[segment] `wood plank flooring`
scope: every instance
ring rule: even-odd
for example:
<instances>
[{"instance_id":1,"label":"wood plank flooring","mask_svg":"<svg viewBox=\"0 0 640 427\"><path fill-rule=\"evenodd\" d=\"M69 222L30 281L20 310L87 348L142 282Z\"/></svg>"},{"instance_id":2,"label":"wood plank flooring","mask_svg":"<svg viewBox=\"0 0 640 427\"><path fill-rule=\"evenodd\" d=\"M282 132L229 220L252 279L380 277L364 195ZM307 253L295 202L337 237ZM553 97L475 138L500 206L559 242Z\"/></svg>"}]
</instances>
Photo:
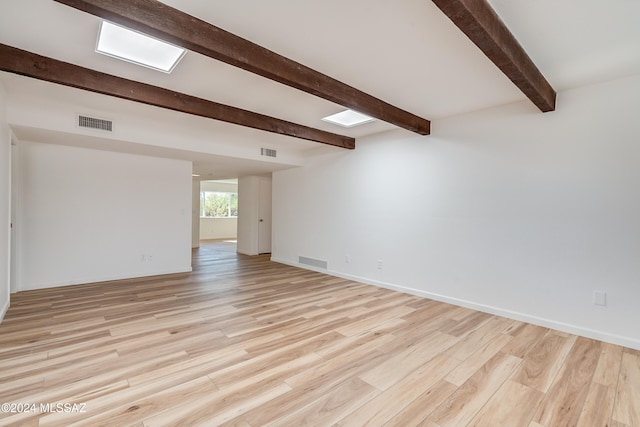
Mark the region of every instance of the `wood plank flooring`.
<instances>
[{"instance_id":1,"label":"wood plank flooring","mask_svg":"<svg viewBox=\"0 0 640 427\"><path fill-rule=\"evenodd\" d=\"M268 256L249 257L236 254L233 243L209 243L194 252L194 273L24 292L13 295L10 309L0 327L0 403L5 403L0 414L0 425L31 426L218 426L505 426L509 427L604 426L621 427L640 426L640 352L609 344L392 291L270 262Z\"/></svg>"}]
</instances>

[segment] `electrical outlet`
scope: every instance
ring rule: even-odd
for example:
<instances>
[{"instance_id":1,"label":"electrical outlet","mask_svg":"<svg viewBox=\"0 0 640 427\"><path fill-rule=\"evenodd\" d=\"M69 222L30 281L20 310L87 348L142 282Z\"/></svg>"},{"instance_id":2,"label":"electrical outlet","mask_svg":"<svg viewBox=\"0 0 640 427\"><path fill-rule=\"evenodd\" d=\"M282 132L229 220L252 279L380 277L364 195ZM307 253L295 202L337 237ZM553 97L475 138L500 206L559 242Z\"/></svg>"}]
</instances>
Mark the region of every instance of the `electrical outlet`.
<instances>
[{"instance_id":1,"label":"electrical outlet","mask_svg":"<svg viewBox=\"0 0 640 427\"><path fill-rule=\"evenodd\" d=\"M377 262L377 268L380 270L384 269L383 268L383 261L380 259L378 259Z\"/></svg>"},{"instance_id":2,"label":"electrical outlet","mask_svg":"<svg viewBox=\"0 0 640 427\"><path fill-rule=\"evenodd\" d=\"M152 255L148 255L147 258L147 260L151 262L152 260L153 262L153 257Z\"/></svg>"},{"instance_id":3,"label":"electrical outlet","mask_svg":"<svg viewBox=\"0 0 640 427\"><path fill-rule=\"evenodd\" d=\"M348 263L346 264L350 263L350 255L346 254L348 255L345 255L345 263Z\"/></svg>"}]
</instances>

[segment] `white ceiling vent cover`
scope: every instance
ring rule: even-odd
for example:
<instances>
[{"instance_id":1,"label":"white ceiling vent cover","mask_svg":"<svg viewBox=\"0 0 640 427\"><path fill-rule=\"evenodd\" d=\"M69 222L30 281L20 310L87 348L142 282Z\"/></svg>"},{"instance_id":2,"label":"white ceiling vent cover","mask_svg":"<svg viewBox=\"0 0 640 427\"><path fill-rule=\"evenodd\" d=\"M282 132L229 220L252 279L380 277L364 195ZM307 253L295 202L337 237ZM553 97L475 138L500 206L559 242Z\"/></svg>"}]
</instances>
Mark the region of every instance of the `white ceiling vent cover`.
<instances>
[{"instance_id":1,"label":"white ceiling vent cover","mask_svg":"<svg viewBox=\"0 0 640 427\"><path fill-rule=\"evenodd\" d=\"M276 158L277 153L275 149L261 148L261 155L264 156Z\"/></svg>"},{"instance_id":2,"label":"white ceiling vent cover","mask_svg":"<svg viewBox=\"0 0 640 427\"><path fill-rule=\"evenodd\" d=\"M78 115L78 126L83 128L87 128L101 130L105 131L112 132L112 125L113 125L112 121L95 118L81 115Z\"/></svg>"}]
</instances>

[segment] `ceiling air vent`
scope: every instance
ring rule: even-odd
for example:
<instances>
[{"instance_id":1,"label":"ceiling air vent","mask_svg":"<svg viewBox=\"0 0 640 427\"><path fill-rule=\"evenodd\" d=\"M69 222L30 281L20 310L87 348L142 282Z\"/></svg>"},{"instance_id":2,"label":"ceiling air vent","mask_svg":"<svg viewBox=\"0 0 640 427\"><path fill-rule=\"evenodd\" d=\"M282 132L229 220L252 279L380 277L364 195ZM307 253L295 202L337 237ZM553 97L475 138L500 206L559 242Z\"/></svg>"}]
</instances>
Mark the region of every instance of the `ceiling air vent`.
<instances>
[{"instance_id":1,"label":"ceiling air vent","mask_svg":"<svg viewBox=\"0 0 640 427\"><path fill-rule=\"evenodd\" d=\"M79 127L95 129L107 131L112 132L112 121L105 120L81 115L78 115L78 125Z\"/></svg>"},{"instance_id":2,"label":"ceiling air vent","mask_svg":"<svg viewBox=\"0 0 640 427\"><path fill-rule=\"evenodd\" d=\"M271 157L275 158L277 153L275 149L261 148L261 155L264 156Z\"/></svg>"}]
</instances>

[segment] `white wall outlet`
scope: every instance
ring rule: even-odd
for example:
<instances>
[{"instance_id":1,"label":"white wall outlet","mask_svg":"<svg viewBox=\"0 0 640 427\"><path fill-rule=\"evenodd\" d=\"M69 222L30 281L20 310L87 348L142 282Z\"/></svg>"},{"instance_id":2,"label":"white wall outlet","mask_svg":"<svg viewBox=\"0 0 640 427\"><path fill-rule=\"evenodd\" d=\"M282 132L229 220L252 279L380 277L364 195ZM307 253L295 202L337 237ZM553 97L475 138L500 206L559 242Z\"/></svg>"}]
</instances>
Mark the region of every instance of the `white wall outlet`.
<instances>
[{"instance_id":1,"label":"white wall outlet","mask_svg":"<svg viewBox=\"0 0 640 427\"><path fill-rule=\"evenodd\" d=\"M152 255L148 255L147 258L148 261L153 261L153 257Z\"/></svg>"},{"instance_id":2,"label":"white wall outlet","mask_svg":"<svg viewBox=\"0 0 640 427\"><path fill-rule=\"evenodd\" d=\"M345 263L348 263L346 264L350 263L350 255L348 254L346 255L345 256Z\"/></svg>"},{"instance_id":3,"label":"white wall outlet","mask_svg":"<svg viewBox=\"0 0 640 427\"><path fill-rule=\"evenodd\" d=\"M606 301L606 292L601 290L594 290L593 295L593 301L595 305L602 306L606 306L607 302Z\"/></svg>"},{"instance_id":4,"label":"white wall outlet","mask_svg":"<svg viewBox=\"0 0 640 427\"><path fill-rule=\"evenodd\" d=\"M379 259L377 261L377 267L379 270L383 269L383 260Z\"/></svg>"}]
</instances>

